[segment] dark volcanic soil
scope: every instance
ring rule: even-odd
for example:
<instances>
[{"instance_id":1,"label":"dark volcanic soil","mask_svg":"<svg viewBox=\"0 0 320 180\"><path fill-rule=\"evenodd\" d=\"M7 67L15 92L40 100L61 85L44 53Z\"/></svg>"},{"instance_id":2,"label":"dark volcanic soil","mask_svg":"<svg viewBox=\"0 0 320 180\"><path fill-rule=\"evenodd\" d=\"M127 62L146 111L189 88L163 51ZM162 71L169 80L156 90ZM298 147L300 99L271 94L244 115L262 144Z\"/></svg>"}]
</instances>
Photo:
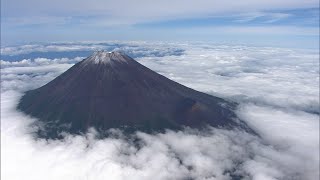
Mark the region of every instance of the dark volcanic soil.
<instances>
[{"instance_id":1,"label":"dark volcanic soil","mask_svg":"<svg viewBox=\"0 0 320 180\"><path fill-rule=\"evenodd\" d=\"M86 132L88 128L93 127L102 132L111 128L122 128L128 131L140 130L148 132L159 131L166 129L179 129L184 126L188 126L194 128L200 128L210 125L214 127L235 128L243 129L250 131L246 124L238 120L233 111L235 104L194 90L177 83L147 68L125 54L118 52L111 52L100 51L95 53L91 56L78 63L49 83L37 89L26 92L20 101L18 109L39 119L38 122L44 125L42 129L37 132L40 137L51 138L59 138L59 133L63 131L74 134Z\"/></svg>"}]
</instances>

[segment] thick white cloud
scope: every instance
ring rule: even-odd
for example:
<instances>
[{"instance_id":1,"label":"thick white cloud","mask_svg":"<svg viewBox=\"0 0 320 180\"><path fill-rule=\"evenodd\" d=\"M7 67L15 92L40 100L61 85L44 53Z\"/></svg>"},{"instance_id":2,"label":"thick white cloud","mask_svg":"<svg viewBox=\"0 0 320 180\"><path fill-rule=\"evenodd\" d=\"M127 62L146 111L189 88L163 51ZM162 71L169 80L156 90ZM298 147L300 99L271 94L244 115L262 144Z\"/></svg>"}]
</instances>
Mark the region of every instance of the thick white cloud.
<instances>
[{"instance_id":1,"label":"thick white cloud","mask_svg":"<svg viewBox=\"0 0 320 180\"><path fill-rule=\"evenodd\" d=\"M209 45L201 44L195 45L181 44L179 45L187 49L185 55L174 57L174 56L162 58L143 58L138 60L152 69L157 71L176 81L196 89L228 98L254 102L260 104L269 105L286 108L292 108L319 113L319 56L317 50L295 50L278 48L264 47L231 46L217 45Z\"/></svg>"},{"instance_id":2,"label":"thick white cloud","mask_svg":"<svg viewBox=\"0 0 320 180\"><path fill-rule=\"evenodd\" d=\"M35 119L16 111L15 107L23 91L41 86L55 77L71 66L72 60L52 60L48 59L30 60L24 60L13 63L2 61L1 77L1 147L2 179L127 179L184 179L188 178L199 179L231 179L230 174L240 175L245 179L263 180L268 179L302 179L311 180L319 178L319 115L314 113L319 113L319 71L318 52L303 50L294 50L263 47L229 46L206 44L179 44L174 45L186 51L180 56L148 57L137 58L139 62L168 77L198 90L238 101L240 105L237 114L262 136L256 137L243 132L213 129L207 132L200 132L188 129L178 132L169 131L165 133L151 135L143 133L137 133L134 137L138 139L139 145L133 144L132 139L124 137L117 129L113 131L114 137L99 140L94 138L95 131L93 130L85 136L75 136L67 135L63 141L55 141L35 140L30 133L34 130L30 125ZM154 47L166 49L167 45L159 43ZM146 56L151 52L145 52Z\"/></svg>"}]
</instances>

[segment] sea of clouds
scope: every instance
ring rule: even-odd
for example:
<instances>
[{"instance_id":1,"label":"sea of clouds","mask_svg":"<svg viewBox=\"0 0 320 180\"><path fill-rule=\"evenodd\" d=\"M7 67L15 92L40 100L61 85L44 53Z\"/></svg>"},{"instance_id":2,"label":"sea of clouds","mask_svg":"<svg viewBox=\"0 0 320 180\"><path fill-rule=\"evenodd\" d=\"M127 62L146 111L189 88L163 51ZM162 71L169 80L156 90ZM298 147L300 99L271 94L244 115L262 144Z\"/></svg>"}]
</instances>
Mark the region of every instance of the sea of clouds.
<instances>
[{"instance_id":1,"label":"sea of clouds","mask_svg":"<svg viewBox=\"0 0 320 180\"><path fill-rule=\"evenodd\" d=\"M313 180L319 177L319 50L290 49L267 47L256 47L202 43L92 42L71 43L33 44L1 48L1 178L10 180L30 179L34 180L53 179L91 179L95 180L106 179L212 179L223 180L227 179L280 180ZM239 102L237 113L240 118L248 123L261 136L255 136L236 130L232 131L213 128L205 132L188 129L176 132L172 131L152 135L138 132L132 137L126 137L118 130L111 130L112 137L104 139L96 139L94 129L82 136L66 135L64 140L48 140L36 139L31 135L34 130L31 125L36 119L17 111L16 106L24 91L39 87L50 81L94 51L100 49L124 51L149 68L169 78L187 86L206 93Z\"/></svg>"}]
</instances>

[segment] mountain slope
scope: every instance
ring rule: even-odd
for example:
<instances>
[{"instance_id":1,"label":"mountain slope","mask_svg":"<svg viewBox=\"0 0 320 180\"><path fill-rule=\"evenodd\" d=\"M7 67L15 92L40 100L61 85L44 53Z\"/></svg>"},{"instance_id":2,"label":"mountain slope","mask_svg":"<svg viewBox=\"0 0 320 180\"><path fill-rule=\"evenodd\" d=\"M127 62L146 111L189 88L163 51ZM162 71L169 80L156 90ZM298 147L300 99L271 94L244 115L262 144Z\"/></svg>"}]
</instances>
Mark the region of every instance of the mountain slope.
<instances>
[{"instance_id":1,"label":"mountain slope","mask_svg":"<svg viewBox=\"0 0 320 180\"><path fill-rule=\"evenodd\" d=\"M129 131L140 130L149 132L162 130L167 128L172 129L178 129L184 126L199 128L209 125L216 127L236 128L249 129L243 122L238 121L233 111L235 104L226 101L222 99L205 94L186 87L171 80L145 67L123 53L117 52L110 53L103 51L96 52L91 56L78 63L49 83L37 89L26 92L17 107L24 112L38 118L40 123L44 124L44 128L37 133L41 136L52 138L59 137L59 133L63 131L71 133L77 133L86 132L90 127L94 127L101 132L111 128L122 128Z\"/></svg>"}]
</instances>

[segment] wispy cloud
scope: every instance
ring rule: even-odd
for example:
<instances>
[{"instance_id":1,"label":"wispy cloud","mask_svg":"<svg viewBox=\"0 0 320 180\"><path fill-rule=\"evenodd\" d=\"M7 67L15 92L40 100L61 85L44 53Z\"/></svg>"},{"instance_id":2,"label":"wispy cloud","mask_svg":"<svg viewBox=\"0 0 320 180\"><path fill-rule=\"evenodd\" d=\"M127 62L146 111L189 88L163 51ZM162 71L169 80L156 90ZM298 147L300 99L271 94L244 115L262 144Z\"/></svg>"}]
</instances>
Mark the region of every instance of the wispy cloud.
<instances>
[{"instance_id":1,"label":"wispy cloud","mask_svg":"<svg viewBox=\"0 0 320 180\"><path fill-rule=\"evenodd\" d=\"M114 0L107 1L99 0L88 1L82 0L58 1L48 1L30 0L27 2L19 0L4 0L1 5L1 15L2 27L1 31L2 43L11 44L23 42L44 41L52 41L69 40L73 41L82 40L190 40L217 39L202 26L220 27L235 26L247 26L247 31L250 29L256 33L261 29L261 33L277 34L277 29L283 34L283 26L289 26L293 27L294 31L288 31L292 38L287 38L288 44L299 44L302 42L291 42L298 39L300 41L301 37L292 37L298 35L306 35L296 28L300 28L309 27L318 28L318 5L318 1L314 0L303 1L299 0L269 1L265 0L259 1L249 0L239 1L235 2L231 0L222 1L212 0L203 0L199 2L190 2L186 3L181 0L172 0L156 1L140 0L134 2L130 0L122 0L118 1ZM304 41L315 48L318 43L313 39L306 37ZM275 31L266 31L265 28L256 28L251 26L268 26ZM239 33L232 37L228 42L240 38ZM151 27L158 22L158 26L152 30L144 25L146 24ZM219 33L218 37L228 39L229 36ZM177 27L181 28L168 30L166 28ZM192 29L192 33L187 32L185 29ZM242 38L245 39L257 39L254 37ZM243 28L237 32L245 32ZM270 26L279 26L278 29ZM175 23L164 23L173 21ZM230 35L232 31L228 30ZM279 44L275 42L272 44Z\"/></svg>"},{"instance_id":2,"label":"wispy cloud","mask_svg":"<svg viewBox=\"0 0 320 180\"><path fill-rule=\"evenodd\" d=\"M250 34L271 35L287 35L306 36L317 36L319 33L319 29L316 27L307 27L287 26L267 26L263 25L265 26L225 26L215 27L211 28L221 33L232 34Z\"/></svg>"},{"instance_id":3,"label":"wispy cloud","mask_svg":"<svg viewBox=\"0 0 320 180\"><path fill-rule=\"evenodd\" d=\"M230 0L222 1L217 1L205 0L200 2L186 3L180 0L168 1L155 1L151 2L146 0L142 0L135 2L128 0L114 1L116 0L106 1L99 0L89 1L82 0L78 1L72 0L67 2L59 0L54 2L46 1L31 0L27 2L23 2L18 0L5 0L2 4L2 18L11 18L12 23L17 22L28 22L32 24L37 21L45 23L44 18L47 21L56 21L60 22L71 17L79 17L83 20L86 20L86 17L95 17L94 19L88 20L88 22L100 24L133 24L145 22L150 22L158 20L183 19L198 17L207 17L211 15L228 14L252 12L270 11L280 9L290 9L315 8L319 5L316 0L301 1L297 0L287 0L279 2L275 0L263 1L256 1L248 0L236 2ZM252 14L252 18L262 16L268 16L274 19L284 18L285 14L279 13L268 13L262 14L256 13L256 15ZM26 20L28 18L33 21Z\"/></svg>"},{"instance_id":4,"label":"wispy cloud","mask_svg":"<svg viewBox=\"0 0 320 180\"><path fill-rule=\"evenodd\" d=\"M246 23L252 21L254 21L260 19L260 22L265 23L271 23L276 22L282 20L283 20L292 16L292 14L284 13L276 13L268 12L270 13L262 12L257 12L253 13L248 13L239 15L238 19L237 17L235 21L235 22Z\"/></svg>"}]
</instances>

